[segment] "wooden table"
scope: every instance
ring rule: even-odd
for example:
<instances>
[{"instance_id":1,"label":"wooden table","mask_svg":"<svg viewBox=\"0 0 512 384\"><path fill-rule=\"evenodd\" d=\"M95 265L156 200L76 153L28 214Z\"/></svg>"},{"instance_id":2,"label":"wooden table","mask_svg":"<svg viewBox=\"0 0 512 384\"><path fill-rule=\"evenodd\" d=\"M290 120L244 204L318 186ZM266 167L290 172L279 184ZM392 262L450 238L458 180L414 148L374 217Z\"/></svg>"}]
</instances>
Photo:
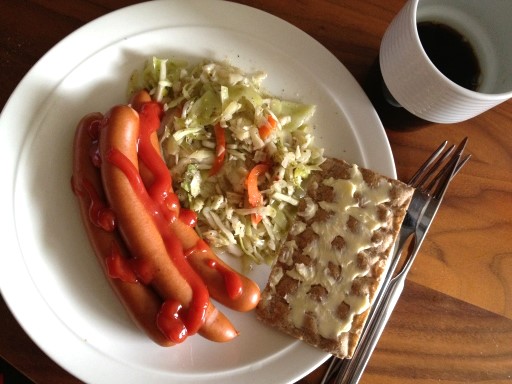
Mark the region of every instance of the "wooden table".
<instances>
[{"instance_id":1,"label":"wooden table","mask_svg":"<svg viewBox=\"0 0 512 384\"><path fill-rule=\"evenodd\" d=\"M440 382L449 383L478 382L495 383L512 382L512 103L509 101L469 121L451 125L431 124L413 131L396 131L392 123L385 123L400 179L407 180L425 157L444 139L457 142L466 136L470 138L468 150L474 157L451 185L444 203L426 239L409 277L405 290L362 379L362 383L421 383ZM292 23L318 40L342 62L362 85L377 56L381 38L388 24L405 0L240 0L239 2L264 10ZM132 0L1 0L0 8L0 103L3 107L12 91L32 65L57 42L82 25L113 10L137 2ZM46 357L26 335L12 316L2 299L0 303L0 356L36 383L74 383L79 382ZM302 379L300 383L319 383L325 365Z\"/></svg>"}]
</instances>

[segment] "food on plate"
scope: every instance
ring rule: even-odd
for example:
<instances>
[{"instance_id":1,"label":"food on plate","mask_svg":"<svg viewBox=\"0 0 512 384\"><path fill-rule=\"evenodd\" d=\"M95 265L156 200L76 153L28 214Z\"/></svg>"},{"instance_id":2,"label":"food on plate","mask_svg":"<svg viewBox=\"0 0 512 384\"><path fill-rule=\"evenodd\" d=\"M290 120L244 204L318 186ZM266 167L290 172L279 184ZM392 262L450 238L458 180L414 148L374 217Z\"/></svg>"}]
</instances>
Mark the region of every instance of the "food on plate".
<instances>
[{"instance_id":1,"label":"food on plate","mask_svg":"<svg viewBox=\"0 0 512 384\"><path fill-rule=\"evenodd\" d=\"M158 344L167 346L183 342L187 337L197 333L213 341L229 341L238 334L229 320L211 302L210 297L235 310L246 311L255 308L260 296L259 287L251 280L235 271L215 255L210 248L195 232L196 216L192 211L181 207L172 187L172 179L161 155L157 134L163 114L162 103L153 101L147 92L141 91L134 95L130 105L113 106L104 116L98 113L87 115L79 123L75 134L72 185L80 203L80 212L89 239L115 291L135 322Z\"/></svg>"},{"instance_id":2,"label":"food on plate","mask_svg":"<svg viewBox=\"0 0 512 384\"><path fill-rule=\"evenodd\" d=\"M161 306L161 300L152 289L143 285L134 283L136 279L131 270L124 271L120 268L124 265L115 262L129 259L128 252L117 231L113 231L114 225L114 215L105 204L106 202L99 172L96 166L92 163L90 153L95 144L93 137L97 134L92 132L96 130L103 118L101 113L92 113L82 118L76 130L74 146L74 152L73 189L79 198L80 210L87 233L95 253L100 260L102 266L107 274L123 276L122 278L110 278L109 281L135 323L148 334L150 338L160 345L167 346L173 343L157 328L155 320Z\"/></svg>"},{"instance_id":3,"label":"food on plate","mask_svg":"<svg viewBox=\"0 0 512 384\"><path fill-rule=\"evenodd\" d=\"M129 82L130 104L113 106L105 115L94 113L85 116L78 125L74 142L73 189L79 200L82 219L92 246L112 286L133 319L156 343L165 346L174 345L197 333L212 341L229 341L239 334L229 319L214 306L212 299L234 310L244 312L257 308L257 316L261 321L340 357L350 357L353 353L412 194L412 187L342 160L324 157L321 149L314 146L308 123L316 107L273 97L262 90L263 73L247 74L229 64L207 61L191 67L183 62L152 58L140 73L135 71ZM215 253L220 251L240 256L246 267L263 263L273 264L269 279L262 295L257 284L228 265Z\"/></svg>"},{"instance_id":4,"label":"food on plate","mask_svg":"<svg viewBox=\"0 0 512 384\"><path fill-rule=\"evenodd\" d=\"M212 248L241 257L244 266L272 262L292 223L302 193L301 182L314 170L318 169L323 160L322 150L314 146L309 122L315 111L314 106L270 96L261 86L266 74L260 72L246 73L227 63L207 61L191 66L181 61L152 58L142 70L134 73L130 82L130 90L148 89L153 98L164 105L163 129L159 133L163 156L173 176L173 186L181 204L197 213L196 231Z\"/></svg>"},{"instance_id":5,"label":"food on plate","mask_svg":"<svg viewBox=\"0 0 512 384\"><path fill-rule=\"evenodd\" d=\"M414 190L405 184L341 160L328 158L321 166L321 171L313 172L305 182L306 195L301 200L297 217L279 253L256 311L258 318L264 323L280 330L341 358L350 358L354 352L371 305L389 261L389 257Z\"/></svg>"}]
</instances>

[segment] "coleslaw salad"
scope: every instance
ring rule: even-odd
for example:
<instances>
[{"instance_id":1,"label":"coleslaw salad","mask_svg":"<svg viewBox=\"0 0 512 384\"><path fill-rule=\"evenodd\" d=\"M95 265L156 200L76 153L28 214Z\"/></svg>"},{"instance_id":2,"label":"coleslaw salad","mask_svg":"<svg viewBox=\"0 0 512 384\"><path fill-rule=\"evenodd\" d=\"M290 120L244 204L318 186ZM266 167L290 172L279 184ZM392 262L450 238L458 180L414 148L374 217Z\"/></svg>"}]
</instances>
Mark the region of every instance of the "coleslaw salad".
<instances>
[{"instance_id":1,"label":"coleslaw salad","mask_svg":"<svg viewBox=\"0 0 512 384\"><path fill-rule=\"evenodd\" d=\"M263 72L245 73L240 69L224 62L204 61L192 66L186 62L152 57L141 71L135 71L129 81L129 93L146 88L155 100L163 103L165 113L159 135L162 153L173 178L173 186L183 206L196 212L198 217L196 230L213 248L241 258L244 266L249 267L255 264L272 263L292 224L300 199L303 195L302 181L323 162L323 151L315 146L310 123L316 106L275 97L264 91L262 84L267 75Z\"/></svg>"}]
</instances>

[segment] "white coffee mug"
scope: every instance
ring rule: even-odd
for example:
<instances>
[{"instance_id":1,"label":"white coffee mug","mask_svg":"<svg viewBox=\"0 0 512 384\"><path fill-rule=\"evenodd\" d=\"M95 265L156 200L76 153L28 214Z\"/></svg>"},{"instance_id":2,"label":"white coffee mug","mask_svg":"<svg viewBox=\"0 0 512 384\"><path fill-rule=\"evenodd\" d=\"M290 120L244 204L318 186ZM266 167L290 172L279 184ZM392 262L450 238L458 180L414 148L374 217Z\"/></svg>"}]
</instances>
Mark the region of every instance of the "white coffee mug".
<instances>
[{"instance_id":1,"label":"white coffee mug","mask_svg":"<svg viewBox=\"0 0 512 384\"><path fill-rule=\"evenodd\" d=\"M381 44L379 58L382 75L386 86L393 97L401 106L411 113L425 120L440 123L454 123L469 119L511 98L512 94L512 0L409 0L393 20L386 31ZM481 73L480 85L473 91L460 86L445 76L430 60L421 43L416 24L423 21L443 24L457 31L468 40L479 62Z\"/></svg>"}]
</instances>

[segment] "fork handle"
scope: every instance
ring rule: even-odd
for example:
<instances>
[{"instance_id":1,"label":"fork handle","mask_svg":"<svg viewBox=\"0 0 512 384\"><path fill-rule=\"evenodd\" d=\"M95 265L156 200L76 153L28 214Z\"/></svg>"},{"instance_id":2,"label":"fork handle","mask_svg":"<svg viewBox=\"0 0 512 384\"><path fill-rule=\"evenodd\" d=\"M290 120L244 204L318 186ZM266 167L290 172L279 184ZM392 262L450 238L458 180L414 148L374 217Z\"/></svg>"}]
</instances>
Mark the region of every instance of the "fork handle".
<instances>
[{"instance_id":1,"label":"fork handle","mask_svg":"<svg viewBox=\"0 0 512 384\"><path fill-rule=\"evenodd\" d=\"M343 361L342 365L336 376L334 383L339 384L357 384L361 377L379 340L382 333L404 288L404 279L399 279L391 282L387 290L384 294L367 328L365 333L359 342L360 348L357 349L352 359Z\"/></svg>"}]
</instances>

